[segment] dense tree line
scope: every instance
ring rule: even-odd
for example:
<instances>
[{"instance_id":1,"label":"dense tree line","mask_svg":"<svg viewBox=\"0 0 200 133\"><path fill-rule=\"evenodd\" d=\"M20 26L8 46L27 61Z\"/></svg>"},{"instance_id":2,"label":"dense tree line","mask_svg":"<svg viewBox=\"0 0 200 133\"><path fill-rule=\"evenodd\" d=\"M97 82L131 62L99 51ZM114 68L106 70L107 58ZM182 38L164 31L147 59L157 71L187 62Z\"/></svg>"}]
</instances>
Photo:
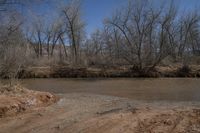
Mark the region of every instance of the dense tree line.
<instances>
[{"instance_id":1,"label":"dense tree line","mask_svg":"<svg viewBox=\"0 0 200 133\"><path fill-rule=\"evenodd\" d=\"M166 5L162 5L156 9L151 1L144 0L142 1L132 1L124 8L115 12L113 16L104 20L105 27L103 30L95 32L92 36L89 42L92 43L88 45L99 46L100 47L94 47L94 51L98 51L100 54L102 51L106 52L112 63L112 60L124 61L132 65L136 66L140 70L148 67L149 70L153 69L156 66L164 59L167 57L171 57L175 61L179 60L182 64L187 64L187 57L190 55L198 55L200 48L199 40L200 36L199 31L200 29L199 24L200 16L196 10L187 12L182 14L178 10L173 3ZM96 40L97 34L100 39ZM103 37L104 42L100 41ZM98 53L94 53L95 57ZM99 51L98 48L102 48Z\"/></svg>"},{"instance_id":2,"label":"dense tree line","mask_svg":"<svg viewBox=\"0 0 200 133\"><path fill-rule=\"evenodd\" d=\"M156 7L154 2L147 0L133 0L128 2L126 6L115 11L112 16L107 18L103 21L104 27L95 31L88 37L86 36L85 29L86 24L82 16L81 0L72 0L67 2L63 1L57 2L49 0L45 1L50 3L56 7L54 11L54 16L50 16L50 12L47 17L41 16L29 10L29 14L25 15L18 10L19 6L8 8L8 11L1 10L0 13L1 17L0 30L0 74L6 74L11 77L23 67L25 66L26 62L32 59L38 60L45 59L50 60L53 58L58 57L59 62L66 62L71 65L75 66L88 65L110 65L114 66L121 65L129 65L134 66L135 69L149 71L153 69L165 59L170 57L173 62L179 62L186 65L191 58L200 55L200 28L199 24L200 20L200 16L197 10L181 12L175 5L173 2L167 2ZM23 6L27 6L33 3L33 1L20 1L16 4L22 4L19 2L23 2ZM4 3L8 0L4 0L0 6L6 8L8 4ZM41 4L43 2L38 0L36 4ZM28 21L26 20L28 15Z\"/></svg>"}]
</instances>

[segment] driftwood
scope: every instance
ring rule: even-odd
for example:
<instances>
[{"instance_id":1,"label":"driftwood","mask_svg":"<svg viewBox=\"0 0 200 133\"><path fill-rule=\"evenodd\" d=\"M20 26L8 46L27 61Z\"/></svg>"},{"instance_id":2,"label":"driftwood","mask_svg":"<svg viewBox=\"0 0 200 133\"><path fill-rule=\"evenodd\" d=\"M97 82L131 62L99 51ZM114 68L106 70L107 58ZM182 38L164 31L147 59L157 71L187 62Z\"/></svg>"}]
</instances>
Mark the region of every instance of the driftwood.
<instances>
[{"instance_id":1,"label":"driftwood","mask_svg":"<svg viewBox=\"0 0 200 133\"><path fill-rule=\"evenodd\" d=\"M113 113L121 111L123 108L117 108L113 109L100 112L97 112L98 115L103 115L111 113Z\"/></svg>"}]
</instances>

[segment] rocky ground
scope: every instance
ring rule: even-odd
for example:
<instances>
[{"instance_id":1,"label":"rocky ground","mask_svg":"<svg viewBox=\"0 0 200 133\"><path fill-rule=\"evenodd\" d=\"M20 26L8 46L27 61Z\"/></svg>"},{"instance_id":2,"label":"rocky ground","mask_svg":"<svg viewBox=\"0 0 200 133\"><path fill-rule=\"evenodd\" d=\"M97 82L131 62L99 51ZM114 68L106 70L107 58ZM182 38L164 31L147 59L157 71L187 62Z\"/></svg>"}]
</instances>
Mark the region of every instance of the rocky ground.
<instances>
[{"instance_id":1,"label":"rocky ground","mask_svg":"<svg viewBox=\"0 0 200 133\"><path fill-rule=\"evenodd\" d=\"M157 102L135 101L128 99L109 96L89 94L83 93L72 93L70 94L66 94L58 95L61 99L57 102L47 107L33 108L29 110L14 116L9 116L0 118L0 133L9 133L13 132L18 133L55 133L59 132L64 133L79 133L77 132L86 133L130 133L173 133L196 133L200 132L200 103L193 103Z\"/></svg>"}]
</instances>

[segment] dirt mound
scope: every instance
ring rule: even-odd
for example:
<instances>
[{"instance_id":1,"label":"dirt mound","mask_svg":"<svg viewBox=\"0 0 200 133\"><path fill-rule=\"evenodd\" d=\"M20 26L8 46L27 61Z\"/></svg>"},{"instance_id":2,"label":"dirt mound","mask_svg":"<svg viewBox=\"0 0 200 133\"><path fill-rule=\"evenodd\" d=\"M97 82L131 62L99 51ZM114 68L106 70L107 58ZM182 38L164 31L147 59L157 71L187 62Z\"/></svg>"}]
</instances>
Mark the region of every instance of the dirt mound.
<instances>
[{"instance_id":1,"label":"dirt mound","mask_svg":"<svg viewBox=\"0 0 200 133\"><path fill-rule=\"evenodd\" d=\"M29 92L31 91L19 85L15 85L13 86L1 86L0 89L0 95L9 95L24 94Z\"/></svg>"},{"instance_id":2,"label":"dirt mound","mask_svg":"<svg viewBox=\"0 0 200 133\"><path fill-rule=\"evenodd\" d=\"M45 92L32 91L22 87L23 86L17 85L11 87L7 86L0 87L0 117L12 116L30 109L36 107L40 107L47 106L57 101L57 100L56 96L49 93Z\"/></svg>"}]
</instances>

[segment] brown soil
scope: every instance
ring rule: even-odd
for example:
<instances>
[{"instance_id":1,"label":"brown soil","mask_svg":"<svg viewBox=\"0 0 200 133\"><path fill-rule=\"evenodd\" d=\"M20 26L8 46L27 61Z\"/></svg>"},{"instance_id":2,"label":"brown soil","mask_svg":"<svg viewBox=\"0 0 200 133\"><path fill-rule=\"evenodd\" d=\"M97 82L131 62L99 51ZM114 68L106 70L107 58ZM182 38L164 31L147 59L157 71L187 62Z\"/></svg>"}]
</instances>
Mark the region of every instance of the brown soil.
<instances>
[{"instance_id":1,"label":"brown soil","mask_svg":"<svg viewBox=\"0 0 200 133\"><path fill-rule=\"evenodd\" d=\"M14 116L18 114L29 110L32 108L47 106L53 103L57 100L56 96L46 92L42 92L32 91L24 88L19 85L17 85L10 87L6 86L0 87L0 118L3 117L10 116Z\"/></svg>"},{"instance_id":2,"label":"brown soil","mask_svg":"<svg viewBox=\"0 0 200 133\"><path fill-rule=\"evenodd\" d=\"M0 118L0 132L5 133L9 133L13 132L18 133L58 133L56 132L65 133L75 133L79 132L84 133L103 133L101 132L110 133L196 133L200 132L200 103L180 103L158 102L132 101L128 99L124 99L116 97L107 96L101 95L96 95L80 93L70 94L60 95L61 99L57 103L52 105L45 108L41 108L12 117Z\"/></svg>"}]
</instances>

